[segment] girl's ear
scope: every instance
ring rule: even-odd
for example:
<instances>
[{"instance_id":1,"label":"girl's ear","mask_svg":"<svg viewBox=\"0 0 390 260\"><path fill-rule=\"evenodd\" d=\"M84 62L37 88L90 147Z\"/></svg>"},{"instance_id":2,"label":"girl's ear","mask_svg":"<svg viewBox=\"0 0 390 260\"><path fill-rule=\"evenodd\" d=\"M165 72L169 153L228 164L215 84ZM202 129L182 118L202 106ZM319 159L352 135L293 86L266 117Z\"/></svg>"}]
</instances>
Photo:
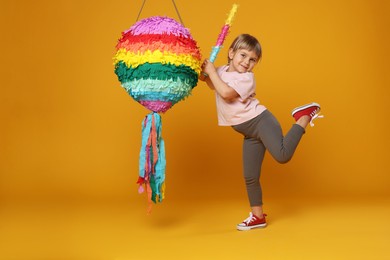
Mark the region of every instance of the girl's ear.
<instances>
[{"instance_id":1,"label":"girl's ear","mask_svg":"<svg viewBox=\"0 0 390 260\"><path fill-rule=\"evenodd\" d=\"M235 53L232 48L230 48L228 54L229 60L232 60L234 56Z\"/></svg>"}]
</instances>

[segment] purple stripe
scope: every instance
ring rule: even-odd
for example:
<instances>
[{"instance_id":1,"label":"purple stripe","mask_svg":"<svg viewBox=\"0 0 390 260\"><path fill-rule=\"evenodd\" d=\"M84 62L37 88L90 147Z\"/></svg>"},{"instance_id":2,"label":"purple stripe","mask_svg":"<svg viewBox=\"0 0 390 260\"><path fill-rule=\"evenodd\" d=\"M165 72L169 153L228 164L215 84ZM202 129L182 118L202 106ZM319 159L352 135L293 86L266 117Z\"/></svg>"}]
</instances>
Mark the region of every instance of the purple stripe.
<instances>
[{"instance_id":1,"label":"purple stripe","mask_svg":"<svg viewBox=\"0 0 390 260\"><path fill-rule=\"evenodd\" d=\"M181 36L192 39L192 37L189 30L175 20L171 18L158 16L153 16L139 21L132 26L128 30L124 32L125 34L130 32L134 35L153 34L172 34L177 36Z\"/></svg>"},{"instance_id":2,"label":"purple stripe","mask_svg":"<svg viewBox=\"0 0 390 260\"><path fill-rule=\"evenodd\" d=\"M163 113L170 109L172 107L172 103L171 102L157 101L148 101L142 100L138 102L146 108L154 112L161 112Z\"/></svg>"}]
</instances>

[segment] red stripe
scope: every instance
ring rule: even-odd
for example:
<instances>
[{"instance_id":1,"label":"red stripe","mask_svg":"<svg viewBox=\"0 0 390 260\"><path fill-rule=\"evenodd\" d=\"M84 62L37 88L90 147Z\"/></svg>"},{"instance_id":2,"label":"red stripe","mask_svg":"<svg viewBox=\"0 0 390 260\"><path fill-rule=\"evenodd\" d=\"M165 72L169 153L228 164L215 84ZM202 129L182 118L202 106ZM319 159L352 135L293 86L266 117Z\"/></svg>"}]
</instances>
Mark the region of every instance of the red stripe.
<instances>
[{"instance_id":1,"label":"red stripe","mask_svg":"<svg viewBox=\"0 0 390 260\"><path fill-rule=\"evenodd\" d=\"M180 36L171 35L165 34L154 34L134 35L130 34L132 33L128 33L126 34L122 33L122 38L118 40L118 43L116 47L117 49L124 48L129 45L133 43L147 43L152 42L159 41L165 44L173 43L188 47L189 48L197 49L198 48L196 44L197 44L193 39Z\"/></svg>"}]
</instances>

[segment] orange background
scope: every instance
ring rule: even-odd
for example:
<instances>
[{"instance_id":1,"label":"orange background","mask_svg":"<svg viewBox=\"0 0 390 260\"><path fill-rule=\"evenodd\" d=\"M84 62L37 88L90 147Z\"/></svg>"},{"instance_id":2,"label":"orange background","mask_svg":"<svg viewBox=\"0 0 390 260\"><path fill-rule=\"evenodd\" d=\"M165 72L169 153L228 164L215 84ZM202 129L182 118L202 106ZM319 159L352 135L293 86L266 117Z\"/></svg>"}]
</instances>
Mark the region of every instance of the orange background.
<instances>
[{"instance_id":1,"label":"orange background","mask_svg":"<svg viewBox=\"0 0 390 260\"><path fill-rule=\"evenodd\" d=\"M113 71L112 59L116 42L121 32L127 29L135 22L141 3L129 1L106 2L102 1L37 1L2 1L1 12L2 47L1 80L1 196L6 199L43 198L98 198L136 196L136 184L142 119L149 112L133 100L121 87ZM389 142L385 129L389 89L388 63L389 57L389 40L385 1L288 1L276 3L241 1L226 46L238 33L250 33L258 37L262 44L264 57L255 70L258 86L257 97L278 117L285 132L294 121L290 115L291 108L314 100L321 104L326 118L318 121L313 129L309 128L292 161L286 165L279 165L268 156L262 169L266 196L295 194L344 195L388 195L390 180L388 172ZM231 129L217 126L213 93L201 81L188 99L179 103L163 115L163 136L166 142L167 164L167 199L179 196L241 196L243 185L241 177L241 137ZM184 22L198 43L204 57L208 56L233 1L221 3L217 1L200 2L195 5L184 1L176 3ZM164 3L155 0L146 2L140 18L156 15L166 15L178 19L171 1ZM216 65L224 64L226 60L226 47L217 58Z\"/></svg>"},{"instance_id":2,"label":"orange background","mask_svg":"<svg viewBox=\"0 0 390 260\"><path fill-rule=\"evenodd\" d=\"M132 99L122 88L113 71L114 48L121 32L129 28L136 20L142 1L22 1L0 0L1 57L0 132L0 201L2 205L46 203L69 204L82 202L91 203L137 203L145 199L137 193L138 156L141 138L141 122L148 111ZM225 64L227 47L237 34L244 33L254 34L263 46L263 59L255 70L257 82L257 98L277 116L285 133L294 121L290 114L292 108L313 101L320 103L325 118L317 121L314 128L309 127L292 161L285 165L278 164L267 153L263 168L262 180L265 203L274 198L345 198L359 201L365 198L389 198L390 192L388 124L386 104L390 98L389 63L389 2L384 0L274 1L243 0L239 1L199 1L175 1L184 23L200 46L203 56L207 58L233 2L240 5L224 48L215 63L219 65ZM171 204L182 200L204 202L212 198L227 203L232 199L239 199L246 203L246 195L241 170L241 136L228 127L217 127L214 95L201 81L188 99L179 103L162 116L167 159L166 201ZM171 1L148 0L139 19L155 15L166 15L179 20ZM164 202L156 208L164 208Z\"/></svg>"}]
</instances>

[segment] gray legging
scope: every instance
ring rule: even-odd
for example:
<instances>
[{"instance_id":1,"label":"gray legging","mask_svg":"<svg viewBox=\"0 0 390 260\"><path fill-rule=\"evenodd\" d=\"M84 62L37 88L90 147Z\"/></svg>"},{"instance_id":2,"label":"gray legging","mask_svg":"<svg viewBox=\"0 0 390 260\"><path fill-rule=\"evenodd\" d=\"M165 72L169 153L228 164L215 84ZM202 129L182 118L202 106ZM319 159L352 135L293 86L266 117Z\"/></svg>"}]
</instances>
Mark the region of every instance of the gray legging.
<instances>
[{"instance_id":1,"label":"gray legging","mask_svg":"<svg viewBox=\"0 0 390 260\"><path fill-rule=\"evenodd\" d=\"M250 206L259 206L263 205L262 196L262 192L260 182L260 177L261 167L266 150L268 150L275 160L281 163L286 163L291 159L299 143L301 138L305 132L304 128L296 124L293 125L287 134L284 137L279 123L272 113L266 110L256 117L248 121L238 125L232 126L236 131L244 135L243 150L243 165L244 175Z\"/></svg>"}]
</instances>

